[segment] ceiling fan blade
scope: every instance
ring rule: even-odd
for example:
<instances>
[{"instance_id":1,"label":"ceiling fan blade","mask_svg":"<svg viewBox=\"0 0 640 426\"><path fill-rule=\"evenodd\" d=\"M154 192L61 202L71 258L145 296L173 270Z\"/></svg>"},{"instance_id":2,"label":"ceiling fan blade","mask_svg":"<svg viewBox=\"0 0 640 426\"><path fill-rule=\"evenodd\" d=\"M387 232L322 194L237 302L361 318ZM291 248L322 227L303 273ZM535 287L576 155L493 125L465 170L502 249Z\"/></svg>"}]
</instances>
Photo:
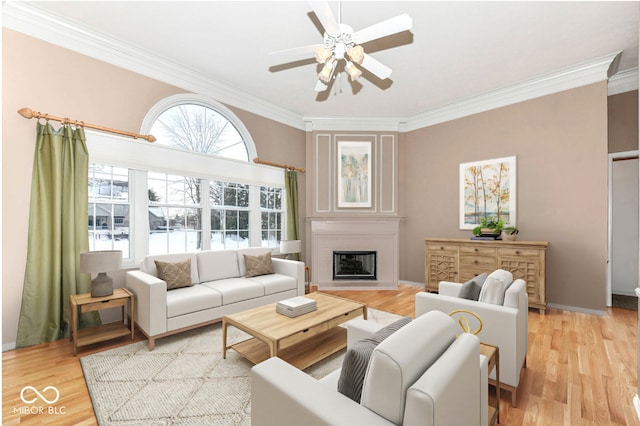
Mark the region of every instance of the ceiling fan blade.
<instances>
[{"instance_id":1,"label":"ceiling fan blade","mask_svg":"<svg viewBox=\"0 0 640 426\"><path fill-rule=\"evenodd\" d=\"M271 52L269 55L271 55L289 59L299 59L309 57L314 55L316 49L323 46L322 44L315 44L313 45L309 45L303 46Z\"/></svg>"},{"instance_id":2,"label":"ceiling fan blade","mask_svg":"<svg viewBox=\"0 0 640 426\"><path fill-rule=\"evenodd\" d=\"M321 81L319 80L318 79L315 87L315 91L317 92L321 92L325 91L328 87L329 86L325 84Z\"/></svg>"},{"instance_id":3,"label":"ceiling fan blade","mask_svg":"<svg viewBox=\"0 0 640 426\"><path fill-rule=\"evenodd\" d=\"M381 38L389 35L412 29L412 18L407 14L403 14L398 16L397 16L370 26L354 33L352 39L357 44L361 44L371 40Z\"/></svg>"},{"instance_id":4,"label":"ceiling fan blade","mask_svg":"<svg viewBox=\"0 0 640 426\"><path fill-rule=\"evenodd\" d=\"M360 66L373 74L377 77L383 80L389 78L393 70L365 53L364 58Z\"/></svg>"},{"instance_id":5,"label":"ceiling fan blade","mask_svg":"<svg viewBox=\"0 0 640 426\"><path fill-rule=\"evenodd\" d=\"M328 1L310 1L309 3L313 10L323 27L326 33L333 36L338 36L341 32L339 25L329 5Z\"/></svg>"}]
</instances>

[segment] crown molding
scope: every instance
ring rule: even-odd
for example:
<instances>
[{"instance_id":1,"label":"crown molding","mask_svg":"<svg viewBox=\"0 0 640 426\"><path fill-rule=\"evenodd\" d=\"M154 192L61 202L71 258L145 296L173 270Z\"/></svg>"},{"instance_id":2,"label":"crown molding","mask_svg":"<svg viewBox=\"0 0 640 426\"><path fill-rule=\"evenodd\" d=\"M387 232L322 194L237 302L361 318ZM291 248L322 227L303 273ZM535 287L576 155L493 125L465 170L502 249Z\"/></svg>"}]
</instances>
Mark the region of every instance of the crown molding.
<instances>
[{"instance_id":1,"label":"crown molding","mask_svg":"<svg viewBox=\"0 0 640 426\"><path fill-rule=\"evenodd\" d=\"M608 86L608 95L610 96L618 94L635 90L638 90L639 86L639 79L638 68L622 71L614 75L609 79Z\"/></svg>"},{"instance_id":2,"label":"crown molding","mask_svg":"<svg viewBox=\"0 0 640 426\"><path fill-rule=\"evenodd\" d=\"M147 52L139 48L129 45L125 42L106 37L78 23L71 24L58 16L44 11L30 2L7 2L2 5L2 26L23 33L88 56L192 92L212 97L218 101L245 110L304 131L304 124L300 115L266 101L249 93L208 77L203 74Z\"/></svg>"},{"instance_id":3,"label":"crown molding","mask_svg":"<svg viewBox=\"0 0 640 426\"><path fill-rule=\"evenodd\" d=\"M63 19L47 12L28 2L4 2L2 6L2 26L35 37L94 58L189 91L210 97L221 102L304 131L386 131L407 132L497 108L608 79L616 67L620 52L616 52L525 81L427 110L409 117L321 116L297 114L240 89L210 78L203 74L130 45L120 40L115 40L96 33L89 28L76 24L71 25ZM638 69L617 73L609 80L609 95L638 89Z\"/></svg>"},{"instance_id":4,"label":"crown molding","mask_svg":"<svg viewBox=\"0 0 640 426\"><path fill-rule=\"evenodd\" d=\"M453 103L432 109L410 117L408 121L400 126L400 132L406 132L411 131L474 114L517 103L554 93L571 89L601 81L605 81L609 78L612 67L622 51L618 51L595 59L564 68L558 71L536 77L532 79L511 85L489 92L457 101Z\"/></svg>"},{"instance_id":5,"label":"crown molding","mask_svg":"<svg viewBox=\"0 0 640 426\"><path fill-rule=\"evenodd\" d=\"M305 115L303 119L306 125L306 132L319 131L383 131L398 132L400 126L406 119L395 117L356 116L317 116Z\"/></svg>"}]
</instances>

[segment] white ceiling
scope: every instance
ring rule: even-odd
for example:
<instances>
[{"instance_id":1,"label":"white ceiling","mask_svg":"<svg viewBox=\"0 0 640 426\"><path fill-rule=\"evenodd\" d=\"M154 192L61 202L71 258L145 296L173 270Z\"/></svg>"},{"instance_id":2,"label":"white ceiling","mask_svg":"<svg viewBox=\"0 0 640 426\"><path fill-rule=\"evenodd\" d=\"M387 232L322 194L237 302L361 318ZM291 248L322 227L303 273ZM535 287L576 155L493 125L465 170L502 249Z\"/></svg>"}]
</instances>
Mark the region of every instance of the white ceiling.
<instances>
[{"instance_id":1,"label":"white ceiling","mask_svg":"<svg viewBox=\"0 0 640 426\"><path fill-rule=\"evenodd\" d=\"M243 108L241 98L251 99L253 110L273 108L283 116L294 117L377 116L410 117L537 79L541 80L620 51L618 72L638 69L638 2L553 2L342 1L341 6L342 21L357 30L403 13L413 17L413 30L364 45L366 52L393 69L390 79L382 81L370 75L353 87L344 75L322 96L314 91L318 69L312 60L281 65L269 52L322 42L321 31L308 3L301 1L208 1L186 2L119 1L42 2L3 3L4 25L171 83L192 79L199 83L185 89L219 93L218 100ZM337 16L339 3L329 2Z\"/></svg>"}]
</instances>

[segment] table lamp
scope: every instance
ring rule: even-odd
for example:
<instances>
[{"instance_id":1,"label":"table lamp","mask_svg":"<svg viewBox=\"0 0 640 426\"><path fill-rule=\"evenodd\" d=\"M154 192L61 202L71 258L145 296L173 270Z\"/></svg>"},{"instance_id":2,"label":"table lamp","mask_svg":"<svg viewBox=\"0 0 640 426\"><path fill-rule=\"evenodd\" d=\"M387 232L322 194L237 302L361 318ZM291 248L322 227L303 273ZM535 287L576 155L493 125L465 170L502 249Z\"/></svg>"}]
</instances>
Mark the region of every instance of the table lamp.
<instances>
[{"instance_id":1,"label":"table lamp","mask_svg":"<svg viewBox=\"0 0 640 426\"><path fill-rule=\"evenodd\" d=\"M301 244L301 240L285 240L280 242L280 254L287 254L287 259L291 259L290 254L295 254L301 252L302 245Z\"/></svg>"},{"instance_id":2,"label":"table lamp","mask_svg":"<svg viewBox=\"0 0 640 426\"><path fill-rule=\"evenodd\" d=\"M93 272L98 274L91 282L91 297L98 297L107 296L113 294L113 279L107 275L106 272L115 271L121 269L122 261L122 251L118 250L106 250L104 251L98 251L84 252L80 253L80 272L92 274Z\"/></svg>"}]
</instances>

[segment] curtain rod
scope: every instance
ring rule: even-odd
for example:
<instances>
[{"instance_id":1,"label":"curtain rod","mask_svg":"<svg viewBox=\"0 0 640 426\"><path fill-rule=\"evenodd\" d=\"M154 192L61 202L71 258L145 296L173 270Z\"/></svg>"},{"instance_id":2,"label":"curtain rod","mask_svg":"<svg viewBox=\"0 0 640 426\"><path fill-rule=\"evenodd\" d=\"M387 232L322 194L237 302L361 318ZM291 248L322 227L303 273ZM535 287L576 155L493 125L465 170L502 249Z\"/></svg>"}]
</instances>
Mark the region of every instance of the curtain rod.
<instances>
[{"instance_id":1,"label":"curtain rod","mask_svg":"<svg viewBox=\"0 0 640 426\"><path fill-rule=\"evenodd\" d=\"M149 142L155 142L156 138L152 135L142 135L135 133L111 128L88 123L81 121L58 117L34 111L26 107L18 110L18 113L25 118L29 119L33 118L58 121L64 124L71 124L77 126L123 135L138 139L143 139Z\"/></svg>"},{"instance_id":2,"label":"curtain rod","mask_svg":"<svg viewBox=\"0 0 640 426\"><path fill-rule=\"evenodd\" d=\"M267 161L264 161L256 157L256 158L253 159L254 163L263 164L273 166L290 170L299 171L297 172L305 173L305 169L283 164L275 163Z\"/></svg>"}]
</instances>

